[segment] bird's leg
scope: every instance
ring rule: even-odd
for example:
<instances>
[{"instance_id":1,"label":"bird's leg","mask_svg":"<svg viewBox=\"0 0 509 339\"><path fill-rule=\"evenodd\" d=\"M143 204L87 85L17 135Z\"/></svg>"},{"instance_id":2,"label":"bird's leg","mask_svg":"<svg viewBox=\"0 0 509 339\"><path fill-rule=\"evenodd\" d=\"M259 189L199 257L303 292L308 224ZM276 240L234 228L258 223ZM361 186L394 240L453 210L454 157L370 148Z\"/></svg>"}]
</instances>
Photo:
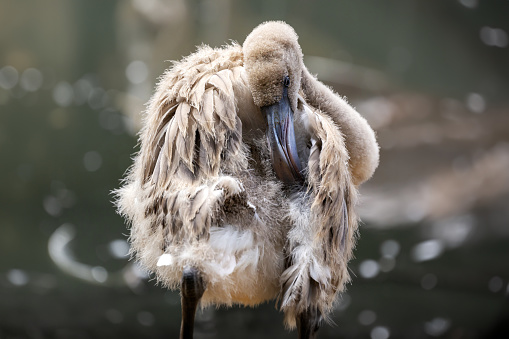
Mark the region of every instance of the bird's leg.
<instances>
[{"instance_id":1,"label":"bird's leg","mask_svg":"<svg viewBox=\"0 0 509 339\"><path fill-rule=\"evenodd\" d=\"M321 314L319 310L315 307L309 307L305 310L296 316L297 325L298 329L299 339L312 339L316 338L316 334L319 328L321 319Z\"/></svg>"},{"instance_id":2,"label":"bird's leg","mask_svg":"<svg viewBox=\"0 0 509 339\"><path fill-rule=\"evenodd\" d=\"M181 295L182 317L180 339L192 339L193 337L194 322L196 310L199 302L205 291L206 285L198 270L193 267L185 267L183 273L181 283Z\"/></svg>"}]
</instances>

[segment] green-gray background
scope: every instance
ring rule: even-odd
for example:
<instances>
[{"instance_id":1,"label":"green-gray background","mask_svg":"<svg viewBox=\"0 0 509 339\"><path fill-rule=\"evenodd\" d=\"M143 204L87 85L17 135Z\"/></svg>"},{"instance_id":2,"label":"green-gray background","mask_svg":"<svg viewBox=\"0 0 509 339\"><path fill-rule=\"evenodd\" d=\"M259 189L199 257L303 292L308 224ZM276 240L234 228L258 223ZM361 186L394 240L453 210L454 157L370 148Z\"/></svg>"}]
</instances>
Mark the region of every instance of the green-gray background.
<instances>
[{"instance_id":1,"label":"green-gray background","mask_svg":"<svg viewBox=\"0 0 509 339\"><path fill-rule=\"evenodd\" d=\"M127 229L112 207L110 191L117 187L136 150L136 133L139 128L139 115L159 75L172 61L190 53L202 42L216 47L234 40L241 43L253 27L266 20L285 20L297 30L309 69L353 103L376 129L381 147L381 164L373 179L361 188L361 237L351 265L353 281L333 312L334 324L322 326L319 338L509 338L508 278L509 274L509 2L505 0L297 1L169 0L0 0L0 338L177 338L181 311L178 293L163 290L125 257ZM198 315L196 338L295 338L297 333L284 331L280 314L271 302L258 308L208 309Z\"/></svg>"}]
</instances>

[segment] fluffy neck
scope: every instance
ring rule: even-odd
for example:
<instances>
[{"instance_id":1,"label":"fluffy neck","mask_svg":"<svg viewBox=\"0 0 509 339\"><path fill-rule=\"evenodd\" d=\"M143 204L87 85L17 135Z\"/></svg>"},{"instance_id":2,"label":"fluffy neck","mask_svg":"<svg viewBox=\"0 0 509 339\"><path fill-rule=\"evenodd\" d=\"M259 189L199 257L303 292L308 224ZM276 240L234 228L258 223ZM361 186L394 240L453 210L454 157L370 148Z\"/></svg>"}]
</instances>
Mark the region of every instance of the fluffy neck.
<instances>
[{"instance_id":1,"label":"fluffy neck","mask_svg":"<svg viewBox=\"0 0 509 339\"><path fill-rule=\"evenodd\" d=\"M370 178L378 165L379 159L379 151L374 132L365 119L342 98L331 89L318 80L304 67L302 74L301 87L306 97L306 101L311 105L329 115L342 131L350 158L350 166L355 184L358 185Z\"/></svg>"}]
</instances>

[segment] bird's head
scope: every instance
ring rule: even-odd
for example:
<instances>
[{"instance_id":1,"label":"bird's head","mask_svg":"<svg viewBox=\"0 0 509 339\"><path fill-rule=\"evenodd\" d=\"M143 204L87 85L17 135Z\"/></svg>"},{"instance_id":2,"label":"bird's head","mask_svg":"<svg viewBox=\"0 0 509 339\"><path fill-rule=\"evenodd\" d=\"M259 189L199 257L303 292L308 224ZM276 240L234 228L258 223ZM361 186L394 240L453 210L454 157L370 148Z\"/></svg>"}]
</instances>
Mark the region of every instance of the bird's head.
<instances>
[{"instance_id":1,"label":"bird's head","mask_svg":"<svg viewBox=\"0 0 509 339\"><path fill-rule=\"evenodd\" d=\"M280 101L283 97L284 88L286 87L288 91L288 97L292 110L296 111L298 91L300 89L301 77L303 67L303 57L301 49L298 43L298 37L293 28L284 22L274 21L263 23L254 29L247 37L243 45L244 61L244 65L255 104L259 107L270 106Z\"/></svg>"},{"instance_id":2,"label":"bird's head","mask_svg":"<svg viewBox=\"0 0 509 339\"><path fill-rule=\"evenodd\" d=\"M304 179L302 172L302 166L297 151L292 113L296 112L298 93L300 88L302 72L304 68L302 51L298 43L298 37L292 27L282 22L266 22L255 28L248 36L243 45L244 63L249 85L255 105L259 107L267 119L267 135L273 167L277 177L288 184L302 183Z\"/></svg>"}]
</instances>

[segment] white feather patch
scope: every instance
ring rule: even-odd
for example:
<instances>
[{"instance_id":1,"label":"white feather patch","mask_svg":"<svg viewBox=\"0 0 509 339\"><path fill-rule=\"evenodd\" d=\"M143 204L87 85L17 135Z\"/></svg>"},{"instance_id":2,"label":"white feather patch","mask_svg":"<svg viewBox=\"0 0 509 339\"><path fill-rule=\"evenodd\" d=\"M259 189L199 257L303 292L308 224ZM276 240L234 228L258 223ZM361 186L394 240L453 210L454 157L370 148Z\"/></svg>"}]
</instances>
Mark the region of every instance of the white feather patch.
<instances>
[{"instance_id":1,"label":"white feather patch","mask_svg":"<svg viewBox=\"0 0 509 339\"><path fill-rule=\"evenodd\" d=\"M221 251L224 253L234 253L245 250L251 248L255 245L252 232L248 230L241 231L236 229L234 226L226 225L222 227L211 227L210 232L210 245L213 249Z\"/></svg>"},{"instance_id":2,"label":"white feather patch","mask_svg":"<svg viewBox=\"0 0 509 339\"><path fill-rule=\"evenodd\" d=\"M157 265L158 267L163 266L170 266L174 263L174 259L172 255L170 254L164 254L160 256L157 262Z\"/></svg>"},{"instance_id":3,"label":"white feather patch","mask_svg":"<svg viewBox=\"0 0 509 339\"><path fill-rule=\"evenodd\" d=\"M258 248L261 244L255 242L253 234L250 230L239 230L234 226L226 225L222 227L211 227L209 244L216 254L214 259L208 266L221 276L229 275L236 269L245 269L251 266L256 268L259 260L260 252Z\"/></svg>"},{"instance_id":4,"label":"white feather patch","mask_svg":"<svg viewBox=\"0 0 509 339\"><path fill-rule=\"evenodd\" d=\"M215 271L215 273L223 277L229 275L235 270L237 263L234 255L223 255L219 260L215 260L210 263L209 266L211 268Z\"/></svg>"}]
</instances>

